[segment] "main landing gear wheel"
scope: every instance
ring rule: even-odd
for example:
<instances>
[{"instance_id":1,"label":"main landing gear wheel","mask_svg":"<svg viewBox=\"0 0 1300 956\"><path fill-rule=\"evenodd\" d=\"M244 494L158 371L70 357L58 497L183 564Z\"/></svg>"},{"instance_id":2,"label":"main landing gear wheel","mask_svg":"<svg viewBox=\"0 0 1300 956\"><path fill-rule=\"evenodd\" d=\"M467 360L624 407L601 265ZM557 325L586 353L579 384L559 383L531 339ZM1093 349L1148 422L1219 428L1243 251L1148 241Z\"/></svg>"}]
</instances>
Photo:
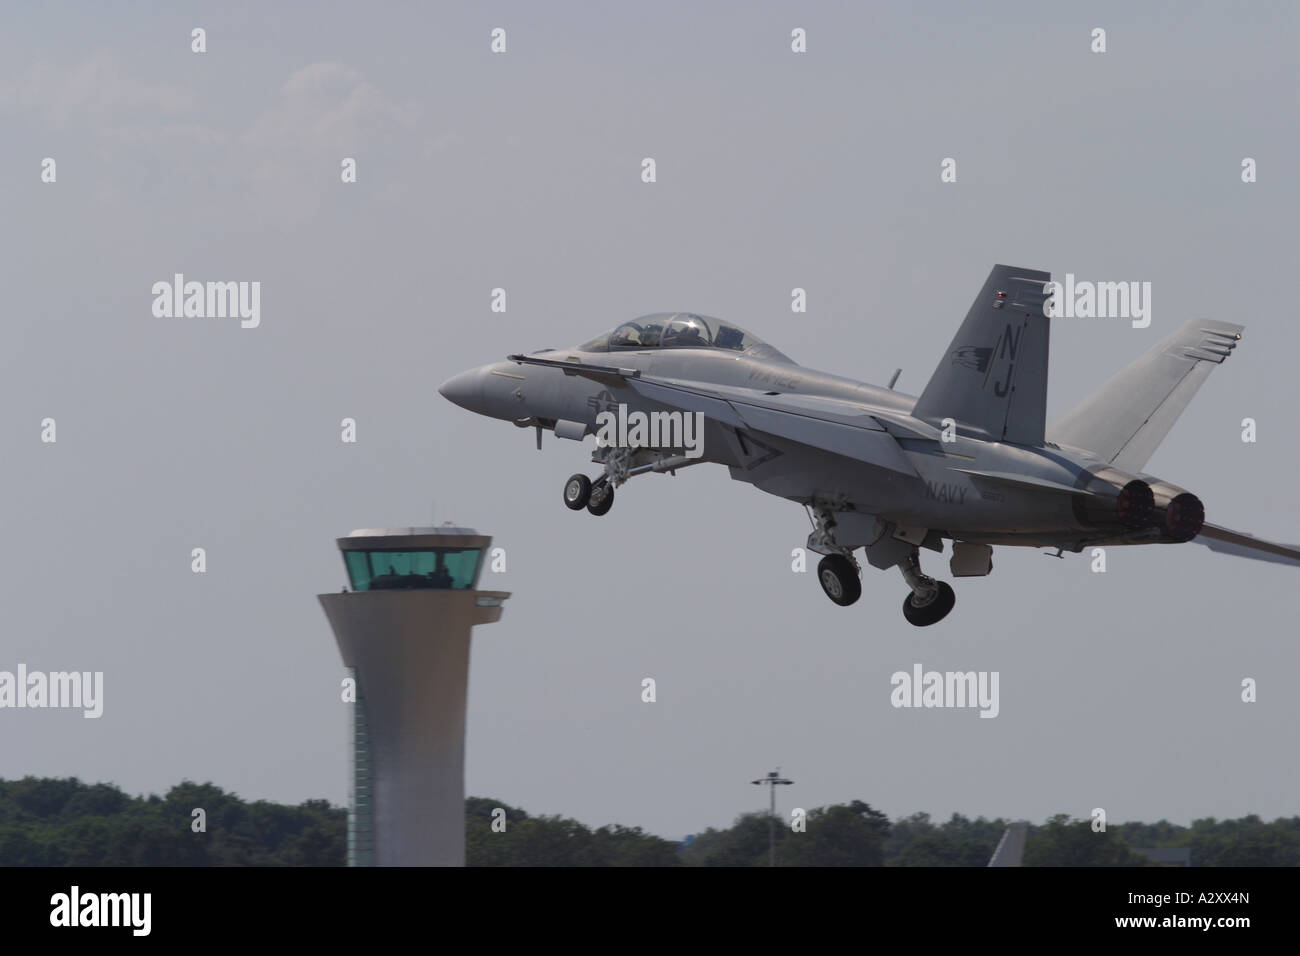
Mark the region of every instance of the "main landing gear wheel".
<instances>
[{"instance_id":1,"label":"main landing gear wheel","mask_svg":"<svg viewBox=\"0 0 1300 956\"><path fill-rule=\"evenodd\" d=\"M568 479L564 485L563 496L564 504L571 510L581 510L587 506L591 493L592 482L584 474L575 474Z\"/></svg>"},{"instance_id":2,"label":"main landing gear wheel","mask_svg":"<svg viewBox=\"0 0 1300 956\"><path fill-rule=\"evenodd\" d=\"M614 487L605 480L599 480L591 486L589 498L585 506L591 515L601 516L609 512L614 502Z\"/></svg>"},{"instance_id":3,"label":"main landing gear wheel","mask_svg":"<svg viewBox=\"0 0 1300 956\"><path fill-rule=\"evenodd\" d=\"M822 558L818 566L818 579L826 595L837 605L848 606L857 601L861 595L861 581L857 570L849 559L840 554L831 554Z\"/></svg>"},{"instance_id":4,"label":"main landing gear wheel","mask_svg":"<svg viewBox=\"0 0 1300 956\"><path fill-rule=\"evenodd\" d=\"M955 606L955 594L950 585L942 581L935 582L938 589L929 601L919 606L914 603L915 593L909 593L903 603L903 613L908 622L916 626L927 626L942 620Z\"/></svg>"}]
</instances>

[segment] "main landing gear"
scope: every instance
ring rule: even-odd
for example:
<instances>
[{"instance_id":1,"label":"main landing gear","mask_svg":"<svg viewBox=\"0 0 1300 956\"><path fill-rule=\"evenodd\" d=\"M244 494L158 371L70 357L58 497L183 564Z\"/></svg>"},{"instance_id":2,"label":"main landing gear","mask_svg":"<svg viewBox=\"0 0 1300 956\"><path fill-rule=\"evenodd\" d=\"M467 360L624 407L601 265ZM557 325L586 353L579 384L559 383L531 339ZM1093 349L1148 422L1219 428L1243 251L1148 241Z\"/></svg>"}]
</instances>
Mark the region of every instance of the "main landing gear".
<instances>
[{"instance_id":1,"label":"main landing gear","mask_svg":"<svg viewBox=\"0 0 1300 956\"><path fill-rule=\"evenodd\" d=\"M861 595L861 581L857 567L850 559L842 554L837 553L823 557L818 566L818 575L819 581L828 598L839 606L849 606L856 602Z\"/></svg>"},{"instance_id":2,"label":"main landing gear","mask_svg":"<svg viewBox=\"0 0 1300 956\"><path fill-rule=\"evenodd\" d=\"M903 614L907 621L916 626L927 626L942 620L955 606L955 592L946 582L939 581L922 574L918 555L915 549L898 565L912 592L903 601Z\"/></svg>"},{"instance_id":3,"label":"main landing gear","mask_svg":"<svg viewBox=\"0 0 1300 956\"><path fill-rule=\"evenodd\" d=\"M874 566L884 568L896 563L910 589L903 603L903 615L908 622L919 627L936 623L948 615L955 605L955 594L950 585L927 576L921 571L918 548L892 537L887 532L894 526L888 525L874 542L865 548L868 560ZM822 503L814 506L814 529L808 540L808 548L823 554L817 570L819 583L829 599L839 606L850 606L860 598L862 590L859 564L853 555L853 548L841 546L835 538L836 525L834 508Z\"/></svg>"}]
</instances>

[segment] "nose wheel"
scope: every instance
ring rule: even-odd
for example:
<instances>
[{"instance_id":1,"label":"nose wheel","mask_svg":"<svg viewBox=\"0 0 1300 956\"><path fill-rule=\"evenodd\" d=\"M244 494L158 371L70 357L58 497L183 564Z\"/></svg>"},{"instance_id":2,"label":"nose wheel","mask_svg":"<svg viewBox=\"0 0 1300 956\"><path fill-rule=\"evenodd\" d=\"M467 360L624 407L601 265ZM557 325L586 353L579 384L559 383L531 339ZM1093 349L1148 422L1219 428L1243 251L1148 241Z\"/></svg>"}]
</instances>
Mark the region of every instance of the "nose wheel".
<instances>
[{"instance_id":1,"label":"nose wheel","mask_svg":"<svg viewBox=\"0 0 1300 956\"><path fill-rule=\"evenodd\" d=\"M592 484L589 499L586 506L589 513L595 516L602 516L609 512L614 502L615 491L612 484L602 477Z\"/></svg>"},{"instance_id":2,"label":"nose wheel","mask_svg":"<svg viewBox=\"0 0 1300 956\"><path fill-rule=\"evenodd\" d=\"M572 510L581 510L587 506L591 491L591 482L584 474L574 474L565 482L563 493L563 499L565 506Z\"/></svg>"},{"instance_id":3,"label":"nose wheel","mask_svg":"<svg viewBox=\"0 0 1300 956\"><path fill-rule=\"evenodd\" d=\"M571 510L577 511L586 508L591 515L600 516L606 514L612 507L614 500L614 488L603 475L594 482L582 474L574 474L566 481L563 491L563 499L565 506Z\"/></svg>"}]
</instances>

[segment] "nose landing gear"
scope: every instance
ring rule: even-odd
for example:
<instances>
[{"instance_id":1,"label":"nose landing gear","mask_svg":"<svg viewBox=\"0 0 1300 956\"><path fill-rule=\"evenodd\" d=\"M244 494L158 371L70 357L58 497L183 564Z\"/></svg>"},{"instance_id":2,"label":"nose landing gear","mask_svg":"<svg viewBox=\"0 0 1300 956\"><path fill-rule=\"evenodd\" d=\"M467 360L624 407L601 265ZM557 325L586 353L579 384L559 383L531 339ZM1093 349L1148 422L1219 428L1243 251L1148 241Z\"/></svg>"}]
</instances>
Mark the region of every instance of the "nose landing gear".
<instances>
[{"instance_id":1,"label":"nose landing gear","mask_svg":"<svg viewBox=\"0 0 1300 956\"><path fill-rule=\"evenodd\" d=\"M589 513L595 516L602 516L610 511L614 502L615 493L613 485L603 477L596 479L592 486L589 499L586 507Z\"/></svg>"},{"instance_id":2,"label":"nose landing gear","mask_svg":"<svg viewBox=\"0 0 1300 956\"><path fill-rule=\"evenodd\" d=\"M574 474L566 481L563 491L563 499L565 506L572 510L577 511L586 508L591 515L601 516L609 512L614 502L614 488L604 475L598 478L593 482L582 474Z\"/></svg>"},{"instance_id":3,"label":"nose landing gear","mask_svg":"<svg viewBox=\"0 0 1300 956\"><path fill-rule=\"evenodd\" d=\"M574 474L565 483L563 493L563 500L566 507L576 511L586 507L591 493L591 481L584 474Z\"/></svg>"},{"instance_id":4,"label":"nose landing gear","mask_svg":"<svg viewBox=\"0 0 1300 956\"><path fill-rule=\"evenodd\" d=\"M592 456L593 461L604 466L604 473L593 480L581 474L572 475L564 485L563 498L566 508L577 511L586 508L591 515L600 516L609 512L614 502L615 488L635 476L650 473L666 473L673 475L680 469L709 461L704 456L694 458L651 448L629 448L606 446L597 449Z\"/></svg>"}]
</instances>

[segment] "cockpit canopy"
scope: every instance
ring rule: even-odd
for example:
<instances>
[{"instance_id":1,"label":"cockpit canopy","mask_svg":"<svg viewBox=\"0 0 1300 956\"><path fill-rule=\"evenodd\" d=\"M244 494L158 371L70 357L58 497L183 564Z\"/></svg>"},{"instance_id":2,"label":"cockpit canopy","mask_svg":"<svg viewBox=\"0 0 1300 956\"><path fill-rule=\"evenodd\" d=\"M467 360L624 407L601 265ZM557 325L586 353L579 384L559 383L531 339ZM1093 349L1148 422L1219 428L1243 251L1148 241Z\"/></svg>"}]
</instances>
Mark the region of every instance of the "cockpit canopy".
<instances>
[{"instance_id":1,"label":"cockpit canopy","mask_svg":"<svg viewBox=\"0 0 1300 956\"><path fill-rule=\"evenodd\" d=\"M702 348L725 349L773 360L792 362L788 357L746 330L717 318L690 313L654 313L623 323L613 330L579 346L580 350L599 352L669 348Z\"/></svg>"}]
</instances>

